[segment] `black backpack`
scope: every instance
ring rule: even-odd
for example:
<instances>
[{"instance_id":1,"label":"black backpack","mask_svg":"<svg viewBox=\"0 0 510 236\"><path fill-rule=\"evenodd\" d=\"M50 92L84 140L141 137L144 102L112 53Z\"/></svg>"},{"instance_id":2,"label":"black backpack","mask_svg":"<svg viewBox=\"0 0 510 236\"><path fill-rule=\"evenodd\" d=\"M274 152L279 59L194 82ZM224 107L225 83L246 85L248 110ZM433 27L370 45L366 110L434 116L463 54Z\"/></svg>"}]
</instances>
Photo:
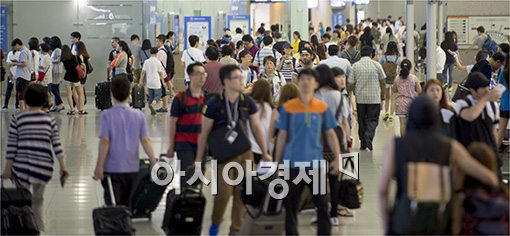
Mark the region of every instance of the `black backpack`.
<instances>
[{"instance_id":1,"label":"black backpack","mask_svg":"<svg viewBox=\"0 0 510 236\"><path fill-rule=\"evenodd\" d=\"M161 50L163 50L166 54L167 56L166 65L164 65L165 70L166 74L170 74L173 75L174 73L174 61L172 51L170 47L166 45L164 45L164 49L162 48L158 49Z\"/></svg>"},{"instance_id":2,"label":"black backpack","mask_svg":"<svg viewBox=\"0 0 510 236\"><path fill-rule=\"evenodd\" d=\"M460 112L454 115L450 120L450 132L452 137L458 141L464 146L466 147L473 142L482 142L487 144L491 146L495 152L497 151L495 138L493 135L492 124L489 119L482 119L482 116L488 116L485 108L482 113L482 114L473 121L469 122L465 120L460 116ZM493 101L489 103L493 112L496 112L496 108ZM464 101L466 101L469 107L473 105L469 98L465 98Z\"/></svg>"}]
</instances>

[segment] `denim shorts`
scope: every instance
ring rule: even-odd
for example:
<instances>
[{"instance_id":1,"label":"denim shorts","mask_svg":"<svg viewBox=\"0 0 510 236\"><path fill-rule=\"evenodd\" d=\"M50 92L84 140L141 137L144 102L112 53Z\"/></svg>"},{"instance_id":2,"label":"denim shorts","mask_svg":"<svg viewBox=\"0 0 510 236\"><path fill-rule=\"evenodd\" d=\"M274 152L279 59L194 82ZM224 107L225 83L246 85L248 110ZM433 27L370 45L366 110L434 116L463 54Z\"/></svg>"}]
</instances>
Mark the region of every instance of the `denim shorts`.
<instances>
[{"instance_id":1,"label":"denim shorts","mask_svg":"<svg viewBox=\"0 0 510 236\"><path fill-rule=\"evenodd\" d=\"M162 89L148 89L148 96L149 104L150 104L154 101L159 101L161 99L162 93Z\"/></svg>"}]
</instances>

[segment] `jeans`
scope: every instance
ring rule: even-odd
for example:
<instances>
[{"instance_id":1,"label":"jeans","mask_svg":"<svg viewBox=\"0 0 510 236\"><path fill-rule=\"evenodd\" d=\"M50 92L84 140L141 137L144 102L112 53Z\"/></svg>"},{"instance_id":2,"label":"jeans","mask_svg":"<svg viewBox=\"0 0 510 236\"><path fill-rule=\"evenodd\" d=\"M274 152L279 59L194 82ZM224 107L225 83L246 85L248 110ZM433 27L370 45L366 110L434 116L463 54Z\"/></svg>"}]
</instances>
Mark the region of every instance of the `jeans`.
<instances>
[{"instance_id":1,"label":"jeans","mask_svg":"<svg viewBox=\"0 0 510 236\"><path fill-rule=\"evenodd\" d=\"M365 148L373 149L372 143L375 135L375 131L378 125L381 106L381 104L357 104L358 122L359 126L358 133L360 140L360 145L362 149Z\"/></svg>"},{"instance_id":2,"label":"jeans","mask_svg":"<svg viewBox=\"0 0 510 236\"><path fill-rule=\"evenodd\" d=\"M6 95L5 93L4 107L8 107L9 102L12 92L12 91L14 88L14 83L11 83L10 80L6 80L7 82ZM18 108L19 106L19 101L17 96L15 96L16 100L15 107Z\"/></svg>"},{"instance_id":3,"label":"jeans","mask_svg":"<svg viewBox=\"0 0 510 236\"><path fill-rule=\"evenodd\" d=\"M301 193L305 186L309 188L311 193L313 190L313 185L318 183L314 183L313 177L309 175L309 178L313 180L308 184L304 181L300 181L297 185L292 182L298 176L299 172L299 168L291 168L289 171L290 179L286 181L289 187L289 190L287 196L284 201L285 211L285 227L286 235L299 235L298 228L298 219L297 215L299 210L300 205L295 203L297 203L300 201ZM326 195L317 194L312 196L312 200L314 204L317 209L317 235L331 235L331 223L328 214L328 205Z\"/></svg>"},{"instance_id":4,"label":"jeans","mask_svg":"<svg viewBox=\"0 0 510 236\"><path fill-rule=\"evenodd\" d=\"M125 206L129 208L131 207L131 203L133 188L135 184L138 174L137 172L131 173L108 173L104 172L105 178L101 182L104 189L104 200L106 205L113 205L112 199L111 199L107 177L111 178L112 186L115 199L117 205L121 205Z\"/></svg>"},{"instance_id":5,"label":"jeans","mask_svg":"<svg viewBox=\"0 0 510 236\"><path fill-rule=\"evenodd\" d=\"M48 86L48 90L53 94L55 103L55 106L59 106L64 103L63 102L60 94L59 85L61 84L57 84L49 83Z\"/></svg>"},{"instance_id":6,"label":"jeans","mask_svg":"<svg viewBox=\"0 0 510 236\"><path fill-rule=\"evenodd\" d=\"M444 84L448 84L448 87L451 88L453 79L453 75L454 65L453 63L451 64L445 64L445 65L444 69L442 73L443 77L442 83Z\"/></svg>"},{"instance_id":7,"label":"jeans","mask_svg":"<svg viewBox=\"0 0 510 236\"><path fill-rule=\"evenodd\" d=\"M148 102L150 106L154 100L155 101L157 102L161 99L162 95L162 89L148 89Z\"/></svg>"}]
</instances>

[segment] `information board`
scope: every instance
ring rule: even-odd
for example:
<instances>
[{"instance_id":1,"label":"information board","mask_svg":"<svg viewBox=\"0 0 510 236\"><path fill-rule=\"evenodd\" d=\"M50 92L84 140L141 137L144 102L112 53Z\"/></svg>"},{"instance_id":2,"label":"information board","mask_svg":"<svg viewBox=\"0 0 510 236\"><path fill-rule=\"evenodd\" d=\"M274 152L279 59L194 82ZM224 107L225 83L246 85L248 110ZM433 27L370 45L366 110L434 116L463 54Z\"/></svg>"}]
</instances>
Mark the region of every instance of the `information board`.
<instances>
[{"instance_id":1,"label":"information board","mask_svg":"<svg viewBox=\"0 0 510 236\"><path fill-rule=\"evenodd\" d=\"M243 30L243 34L251 34L250 17L250 15L228 15L227 18L227 25L231 32L235 32L236 27L237 28L241 28Z\"/></svg>"},{"instance_id":2,"label":"information board","mask_svg":"<svg viewBox=\"0 0 510 236\"><path fill-rule=\"evenodd\" d=\"M8 14L9 10L7 6L1 6L0 11L0 45L4 53L8 52Z\"/></svg>"},{"instance_id":3,"label":"information board","mask_svg":"<svg viewBox=\"0 0 510 236\"><path fill-rule=\"evenodd\" d=\"M197 35L199 38L199 47L203 52L205 49L206 41L211 38L211 16L186 16L184 19L184 49L187 49L188 45L187 46L189 35Z\"/></svg>"},{"instance_id":4,"label":"information board","mask_svg":"<svg viewBox=\"0 0 510 236\"><path fill-rule=\"evenodd\" d=\"M489 35L498 43L502 43L506 42L508 43L510 35L510 16L448 16L447 21L447 31L454 31L458 34L459 45L468 45L473 42L474 38L478 36L477 29L479 26L483 26L485 28L485 32Z\"/></svg>"},{"instance_id":5,"label":"information board","mask_svg":"<svg viewBox=\"0 0 510 236\"><path fill-rule=\"evenodd\" d=\"M457 33L458 39L458 44L469 44L471 39L469 37L469 17L465 16L449 16L447 22L447 27L448 31L454 31Z\"/></svg>"},{"instance_id":6,"label":"information board","mask_svg":"<svg viewBox=\"0 0 510 236\"><path fill-rule=\"evenodd\" d=\"M339 13L334 13L332 16L332 25L333 27L337 25L343 26L344 24L345 26L345 19L343 14Z\"/></svg>"}]
</instances>

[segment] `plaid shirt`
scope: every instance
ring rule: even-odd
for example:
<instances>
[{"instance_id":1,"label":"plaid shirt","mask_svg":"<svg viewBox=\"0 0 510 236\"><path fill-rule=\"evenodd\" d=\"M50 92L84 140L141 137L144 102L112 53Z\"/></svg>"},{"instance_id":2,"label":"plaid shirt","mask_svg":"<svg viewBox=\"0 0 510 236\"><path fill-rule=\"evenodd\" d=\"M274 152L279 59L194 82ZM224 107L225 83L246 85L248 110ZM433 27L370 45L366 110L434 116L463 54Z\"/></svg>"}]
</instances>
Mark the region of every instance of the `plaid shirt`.
<instances>
[{"instance_id":1,"label":"plaid shirt","mask_svg":"<svg viewBox=\"0 0 510 236\"><path fill-rule=\"evenodd\" d=\"M382 67L378 62L374 61L369 57L363 57L352 66L352 75L348 79L349 84L354 84L355 88L356 100L357 104L381 104L381 92L380 81L383 81L386 77L386 76Z\"/></svg>"}]
</instances>

